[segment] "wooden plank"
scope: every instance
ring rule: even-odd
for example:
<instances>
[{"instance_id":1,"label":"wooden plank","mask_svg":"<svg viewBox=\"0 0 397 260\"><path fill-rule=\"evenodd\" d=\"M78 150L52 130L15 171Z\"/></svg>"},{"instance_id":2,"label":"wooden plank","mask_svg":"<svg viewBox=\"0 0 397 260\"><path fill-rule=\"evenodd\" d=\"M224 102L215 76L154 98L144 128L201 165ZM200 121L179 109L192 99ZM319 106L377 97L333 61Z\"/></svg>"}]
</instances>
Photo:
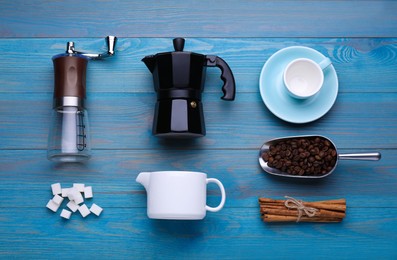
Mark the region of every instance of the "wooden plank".
<instances>
[{"instance_id":1,"label":"wooden plank","mask_svg":"<svg viewBox=\"0 0 397 260\"><path fill-rule=\"evenodd\" d=\"M42 0L31 2L20 0L13 1L1 1L0 6L0 37L99 37L109 33L115 34L121 37L172 37L176 36L199 37L369 37L397 37L396 18L397 3L393 1L314 1L310 0L292 1L218 1L202 0L199 5L195 0L183 1L171 1L161 2L153 0L141 1L85 1L71 0L66 2Z\"/></svg>"},{"instance_id":2,"label":"wooden plank","mask_svg":"<svg viewBox=\"0 0 397 260\"><path fill-rule=\"evenodd\" d=\"M326 1L301 0L295 1L162 1L57 1L39 0L32 3L20 0L0 1L0 186L0 258L41 258L50 259L99 257L108 259L163 258L181 259L308 258L342 258L397 259L397 188L397 89L395 84L397 72L397 2L372 0ZM172 50L172 37L188 37L185 47L187 51L218 55L227 61L235 74L237 85L237 101L228 103L220 100L222 82L217 68L208 68L206 89L203 98L208 135L201 139L175 142L159 139L150 135L155 98L151 76L141 60L145 55ZM264 62L279 49L295 45L311 47L330 57L338 73L340 87L337 102L326 116L310 124L294 125L279 120L267 110L260 97L258 87L259 75ZM53 72L51 59L53 55L63 52L67 41L76 41L76 49L92 52L105 51L104 36L113 34L119 37L116 57L102 62L90 62L87 81L93 156L87 164L54 164L46 159L47 136L52 99ZM227 194L226 207L217 213L209 213L203 221L169 221L149 220L146 215L146 191L135 179L139 172L156 170L189 170L206 172L224 183ZM324 179L311 181L281 178L264 173L257 161L259 147L270 138L298 134L321 134L332 138L341 153L379 150L383 157L380 162L340 161L333 174ZM348 208L346 220L337 224L296 223L267 225L259 217L258 197L283 198L284 194L308 201L346 197ZM84 219L77 214L67 222L44 207L51 197L50 186L55 181L68 186L78 181L94 186L94 198L86 204L97 203L106 210L99 218L91 215ZM209 205L214 206L220 201L216 185L210 185L207 192Z\"/></svg>"},{"instance_id":3,"label":"wooden plank","mask_svg":"<svg viewBox=\"0 0 397 260\"><path fill-rule=\"evenodd\" d=\"M205 54L214 54L218 55L228 62L234 73L238 92L259 92L259 76L264 63L277 51L283 48L291 46L305 46L313 48L331 58L338 75L341 92L394 92L397 72L397 38L246 38L187 38L184 50ZM0 39L0 48L2 52L0 80L2 92L53 92L53 67L51 57L65 51L66 42L75 41L76 49L92 52L105 52L105 42L103 38L45 38L43 39ZM153 92L152 75L141 60L144 56L161 52L173 51L171 38L120 38L118 43L116 56L103 62L89 62L87 78L87 88L89 92ZM220 93L222 84L220 77L220 69L208 67L205 92Z\"/></svg>"},{"instance_id":4,"label":"wooden plank","mask_svg":"<svg viewBox=\"0 0 397 260\"><path fill-rule=\"evenodd\" d=\"M191 149L258 149L265 141L276 137L307 134L321 134L329 137L335 142L338 148L361 149L397 148L397 93L341 93L331 111L322 118L312 123L301 125L286 123L277 118L267 110L258 93L238 93L236 100L232 102L221 101L219 93L205 93L203 97L205 118L207 131L206 137L194 140L177 142L153 137L151 132L155 100L155 95L146 93L89 93L87 103L90 119L92 145L93 149L162 149L166 148ZM0 149L46 149L49 124L52 105L52 97L50 93L1 93L0 98Z\"/></svg>"},{"instance_id":5,"label":"wooden plank","mask_svg":"<svg viewBox=\"0 0 397 260\"><path fill-rule=\"evenodd\" d=\"M287 195L308 201L314 201L331 199L346 198L348 207L359 208L383 208L392 207L397 208L397 191L396 164L397 156L396 149L388 150L382 150L382 158L379 162L357 161L340 161L335 171L328 177L316 180L305 180L285 178L267 174L260 167L258 161L258 150L186 150L160 149L158 150L95 150L91 159L87 164L56 164L46 160L46 151L38 150L24 150L14 151L0 150L0 209L5 209L10 206L14 208L44 208L48 200L52 197L50 185L59 181L64 187L69 187L74 183L84 183L93 187L94 198L87 203L93 202L106 208L138 207L146 207L146 193L144 187L135 181L140 171L183 170L199 171L207 173L209 177L219 179L224 185L227 193L226 208L258 208L258 197L282 198ZM219 191L216 185L208 185L208 204L215 207L219 202Z\"/></svg>"},{"instance_id":6,"label":"wooden plank","mask_svg":"<svg viewBox=\"0 0 397 260\"><path fill-rule=\"evenodd\" d=\"M236 208L228 208L216 213L209 213L203 221L164 221L147 219L144 208L107 208L99 218L91 215L84 219L74 214L69 221L63 220L57 215L44 208L7 208L0 211L0 229L2 233L0 240L0 257L5 258L76 258L80 259L93 257L119 259L146 258L166 258L181 259L190 258L210 259L215 256L223 259L246 258L291 258L307 258L309 253L316 258L327 259L332 251L332 258L343 258L348 255L360 258L383 259L394 259L397 254L395 245L397 240L396 230L397 208L351 208L347 213L347 217L342 223L332 224L294 223L286 224L267 224L261 222L257 208L244 209Z\"/></svg>"}]
</instances>

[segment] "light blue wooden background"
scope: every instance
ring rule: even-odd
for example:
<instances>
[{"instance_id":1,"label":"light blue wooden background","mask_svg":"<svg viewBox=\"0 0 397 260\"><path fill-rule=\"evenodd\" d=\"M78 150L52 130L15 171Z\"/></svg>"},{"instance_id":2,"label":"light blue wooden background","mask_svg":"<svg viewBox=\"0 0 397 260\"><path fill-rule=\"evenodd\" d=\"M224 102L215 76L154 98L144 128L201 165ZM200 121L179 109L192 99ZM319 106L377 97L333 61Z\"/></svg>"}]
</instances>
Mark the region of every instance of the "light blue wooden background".
<instances>
[{"instance_id":1,"label":"light blue wooden background","mask_svg":"<svg viewBox=\"0 0 397 260\"><path fill-rule=\"evenodd\" d=\"M163 258L221 259L306 258L310 259L341 258L396 259L397 250L397 1L101 1L0 1L0 258L43 258L48 259L96 257L100 259ZM140 59L146 55L172 50L172 37L187 37L185 49L205 54L216 54L225 59L233 70L237 85L237 93L235 102L220 101L222 82L217 68L209 68L203 100L207 127L207 136L190 142L171 142L158 139L150 135L155 98L150 74ZM258 88L259 74L264 63L276 50L293 45L301 45L311 47L330 57L338 74L340 87L337 100L331 111L322 118L310 124L296 125L283 122L270 113L261 100ZM67 41L75 41L77 49L91 51L105 50L103 37L110 34L120 37L116 57L102 62L89 62L87 83L88 93L87 106L90 113L93 156L87 165L57 165L46 160L46 148L53 84L52 56L63 52ZM225 208L218 213L208 213L204 221L157 221L146 218L146 195L144 189L134 181L139 172L165 169L203 171L223 182L228 193ZM271 138L298 134L321 134L331 138L341 152L381 151L383 158L378 162L341 161L333 175L318 181L301 181L278 178L264 174L257 162L258 150L264 141ZM348 207L346 219L338 224L265 224L261 222L257 202L258 197L282 198L285 194L306 200L346 198ZM44 207L51 196L50 185L55 182L70 185L75 182L81 182L94 187L94 201L105 209L99 219L92 215L84 219L76 214L67 222ZM211 185L208 194L210 206L218 203L218 191Z\"/></svg>"}]
</instances>

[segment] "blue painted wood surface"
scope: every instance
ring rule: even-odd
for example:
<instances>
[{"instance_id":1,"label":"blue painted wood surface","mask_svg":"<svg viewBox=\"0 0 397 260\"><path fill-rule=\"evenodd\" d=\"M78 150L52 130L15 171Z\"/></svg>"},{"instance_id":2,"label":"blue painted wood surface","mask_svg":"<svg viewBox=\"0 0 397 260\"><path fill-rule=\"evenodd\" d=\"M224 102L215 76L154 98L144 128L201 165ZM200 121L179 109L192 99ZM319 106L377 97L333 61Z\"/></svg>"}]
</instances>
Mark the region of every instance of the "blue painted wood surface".
<instances>
[{"instance_id":1,"label":"blue painted wood surface","mask_svg":"<svg viewBox=\"0 0 397 260\"><path fill-rule=\"evenodd\" d=\"M397 257L397 135L397 2L393 1L158 1L131 2L125 1L40 1L28 2L0 0L0 258L43 259L97 257L101 259L162 258L223 259L306 258L313 259L348 258L393 259ZM187 36L185 50L219 55L228 62L236 77L237 93L235 102L220 101L222 83L219 69L209 68L203 97L207 136L198 140L174 142L157 139L150 134L155 100L150 72L140 60L146 55L172 50L171 39L176 36ZM258 88L260 71L266 60L278 49L301 44L316 49L331 59L339 77L339 93L336 103L326 115L313 123L298 125L286 123L273 116L262 102ZM56 165L45 159L50 110L52 105L53 71L51 57L64 51L66 41L75 41L77 49L90 51L105 50L103 36L114 34L120 37L115 58L100 62L90 62L87 77L87 105L90 115L93 157L87 164ZM204 221L157 221L146 218L146 192L135 180L139 172L165 169L202 171L224 182L227 194L225 208L217 213L208 213ZM341 161L334 173L325 179L310 181L284 179L268 175L261 170L257 162L258 148L269 138L298 134L321 134L332 138L341 153L350 152L381 151L383 160L376 162ZM335 224L292 223L270 225L261 222L257 202L258 197L282 198L285 194L305 200L318 200L346 198L348 209L345 221ZM68 185L79 181L94 187L94 201L105 209L99 218L92 215L84 219L76 213L67 222L44 207L51 196L50 185L56 182ZM219 200L217 188L211 185L208 192L208 203L215 206Z\"/></svg>"},{"instance_id":2,"label":"blue painted wood surface","mask_svg":"<svg viewBox=\"0 0 397 260\"><path fill-rule=\"evenodd\" d=\"M245 1L234 0L228 1L195 0L176 1L178 0L164 1L149 0L141 1L110 1L93 0L83 2L76 0L69 0L68 2L43 0L33 1L16 0L10 1L2 0L0 12L0 31L3 36L11 37L101 37L110 33L116 34L120 37L173 37L177 36L190 37L343 37L347 36L358 37L397 37L396 18L397 3L391 0L381 1L376 0L326 1L301 0L297 1L290 0L286 1L259 1L255 0Z\"/></svg>"}]
</instances>

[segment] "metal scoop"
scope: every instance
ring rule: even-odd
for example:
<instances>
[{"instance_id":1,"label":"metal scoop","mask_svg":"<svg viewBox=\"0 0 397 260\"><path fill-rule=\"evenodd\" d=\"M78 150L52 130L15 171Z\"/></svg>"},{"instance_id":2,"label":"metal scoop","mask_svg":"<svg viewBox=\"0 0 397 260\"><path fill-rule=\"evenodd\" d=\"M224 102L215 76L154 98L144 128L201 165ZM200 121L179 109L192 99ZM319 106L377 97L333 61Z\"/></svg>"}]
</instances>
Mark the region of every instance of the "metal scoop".
<instances>
[{"instance_id":1,"label":"metal scoop","mask_svg":"<svg viewBox=\"0 0 397 260\"><path fill-rule=\"evenodd\" d=\"M263 170L270 174L279 176L297 178L322 178L327 176L331 174L335 169L337 165L339 160L368 160L375 161L380 160L381 154L377 152L371 153L362 153L344 154L340 154L337 152L336 157L336 162L332 169L325 173L320 175L306 175L304 174L300 175L296 175L285 172L275 168L269 167L268 164L262 157L265 152L269 151L269 147L283 141L294 139L304 139L315 138L317 137L321 139L326 140L331 144L331 147L337 151L336 146L331 140L323 136L317 135L304 135L302 136L292 136L274 139L268 141L263 144L260 150L259 155L259 162Z\"/></svg>"}]
</instances>

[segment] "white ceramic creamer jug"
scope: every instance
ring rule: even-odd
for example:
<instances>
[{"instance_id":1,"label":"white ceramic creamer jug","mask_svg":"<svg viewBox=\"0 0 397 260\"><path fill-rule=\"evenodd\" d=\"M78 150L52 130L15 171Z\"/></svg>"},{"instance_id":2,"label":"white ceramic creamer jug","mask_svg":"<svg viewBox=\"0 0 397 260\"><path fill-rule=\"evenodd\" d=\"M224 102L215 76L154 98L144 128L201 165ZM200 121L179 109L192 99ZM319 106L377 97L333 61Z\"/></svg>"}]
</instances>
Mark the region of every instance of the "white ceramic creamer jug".
<instances>
[{"instance_id":1,"label":"white ceramic creamer jug","mask_svg":"<svg viewBox=\"0 0 397 260\"><path fill-rule=\"evenodd\" d=\"M135 180L146 188L147 196L147 214L149 218L156 219L201 220L206 216L206 211L216 212L222 209L224 205L226 197L225 190L222 184L219 180L212 178L207 178L207 174L201 172L183 171L158 171L154 172L141 172ZM208 183L213 183L217 184L221 192L221 203L216 207L211 207L206 204L206 192Z\"/></svg>"}]
</instances>

